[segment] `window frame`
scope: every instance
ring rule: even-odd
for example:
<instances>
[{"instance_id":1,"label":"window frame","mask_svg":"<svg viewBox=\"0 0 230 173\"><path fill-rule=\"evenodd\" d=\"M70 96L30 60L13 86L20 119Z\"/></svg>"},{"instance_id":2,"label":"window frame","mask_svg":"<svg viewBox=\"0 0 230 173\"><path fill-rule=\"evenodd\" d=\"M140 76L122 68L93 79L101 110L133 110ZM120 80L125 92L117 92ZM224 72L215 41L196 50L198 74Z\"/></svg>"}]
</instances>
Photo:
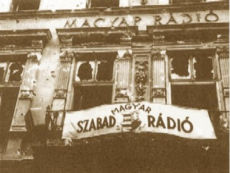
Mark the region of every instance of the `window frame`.
<instances>
[{"instance_id":1,"label":"window frame","mask_svg":"<svg viewBox=\"0 0 230 173\"><path fill-rule=\"evenodd\" d=\"M26 56L25 59L17 59L11 58L13 59L8 59L5 61L1 60L0 63L6 63L6 70L4 72L2 81L0 81L0 86L3 85L3 86L5 85L12 84L16 86L20 85L22 81L24 73L25 66L26 62ZM10 76L10 68L9 70L11 63L15 63L16 62L20 62L22 66L22 71L20 75L21 76L21 80L19 81L11 81L9 80Z\"/></svg>"},{"instance_id":2,"label":"window frame","mask_svg":"<svg viewBox=\"0 0 230 173\"><path fill-rule=\"evenodd\" d=\"M177 49L179 50L168 51L171 52L176 52L191 51L197 52L202 51L213 51L212 60L212 65L213 77L209 79L196 79L195 74L195 68L193 62L195 58L194 56L188 56L188 61L189 59L188 66L189 70L190 68L190 78L184 78L184 80L181 76L181 78L173 79L171 75L172 75L172 59L178 57L173 57L168 54L168 73L169 81L172 83L178 84L179 82L182 84L188 84L193 83L201 84L212 83L217 81L219 77L218 76L217 67L217 63L215 59L215 49L210 49L202 50L204 49L199 50L195 49L194 50L186 49ZM209 57L211 56L207 56L207 58ZM180 58L179 56L178 58Z\"/></svg>"},{"instance_id":3,"label":"window frame","mask_svg":"<svg viewBox=\"0 0 230 173\"><path fill-rule=\"evenodd\" d=\"M117 54L114 53L114 52L108 51L110 52L89 52L85 53L88 55L84 55L84 52L82 56L76 58L75 60L73 78L73 83L74 87L77 86L109 86L114 84L114 64ZM100 59L104 60L105 59L106 61L106 58L101 58L100 55L100 54L104 54L103 53L107 54L109 53L114 54L114 57L112 57L112 60L111 60L113 64L112 71L111 76L112 74L111 80L107 81L108 80L103 81L97 80L98 64L99 66L98 62ZM77 69L77 65L79 61L88 62L86 61L91 61L95 62L95 72L96 73L92 74L92 80L88 80L78 81L75 80L76 78L77 73L79 69L78 67Z\"/></svg>"}]
</instances>

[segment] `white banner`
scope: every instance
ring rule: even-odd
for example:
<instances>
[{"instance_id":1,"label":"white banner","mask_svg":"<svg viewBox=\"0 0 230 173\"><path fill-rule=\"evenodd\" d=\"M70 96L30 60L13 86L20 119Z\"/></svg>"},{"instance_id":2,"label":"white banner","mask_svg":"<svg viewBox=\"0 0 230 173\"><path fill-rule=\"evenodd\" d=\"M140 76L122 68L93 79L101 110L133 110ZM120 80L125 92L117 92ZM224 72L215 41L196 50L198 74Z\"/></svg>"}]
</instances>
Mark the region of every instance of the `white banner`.
<instances>
[{"instance_id":1,"label":"white banner","mask_svg":"<svg viewBox=\"0 0 230 173\"><path fill-rule=\"evenodd\" d=\"M119 104L109 105L105 105L93 108L86 110L71 112L67 112L64 123L62 139L79 139L108 134L127 132L141 133L142 132L161 133L179 136L179 137L195 139L216 139L215 133L207 111L208 110L192 109L185 108L169 105L154 104L147 102L134 102L136 103Z\"/></svg>"}]
</instances>

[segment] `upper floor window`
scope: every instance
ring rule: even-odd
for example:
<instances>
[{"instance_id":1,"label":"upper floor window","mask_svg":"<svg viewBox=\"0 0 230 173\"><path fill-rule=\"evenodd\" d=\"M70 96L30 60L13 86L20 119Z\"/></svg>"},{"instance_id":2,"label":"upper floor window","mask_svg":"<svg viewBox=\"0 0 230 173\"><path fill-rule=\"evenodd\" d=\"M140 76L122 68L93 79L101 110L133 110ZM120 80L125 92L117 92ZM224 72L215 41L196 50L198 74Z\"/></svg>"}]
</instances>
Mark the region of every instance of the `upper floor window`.
<instances>
[{"instance_id":1,"label":"upper floor window","mask_svg":"<svg viewBox=\"0 0 230 173\"><path fill-rule=\"evenodd\" d=\"M211 55L210 51L199 51L201 52L195 51L179 51L175 52L171 52L167 54L169 54L170 62L170 76L171 80L176 80L181 79L186 80L184 79L191 80L211 80L215 79L215 74L213 61L214 53L212 54Z\"/></svg>"},{"instance_id":2,"label":"upper floor window","mask_svg":"<svg viewBox=\"0 0 230 173\"><path fill-rule=\"evenodd\" d=\"M114 59L116 58L116 53L88 53L77 59L75 68L74 89L74 110L86 109L100 105L106 104L110 104L112 101L113 74Z\"/></svg>"},{"instance_id":3,"label":"upper floor window","mask_svg":"<svg viewBox=\"0 0 230 173\"><path fill-rule=\"evenodd\" d=\"M12 11L28 10L37 10L39 9L40 1L41 0L12 0Z\"/></svg>"},{"instance_id":4,"label":"upper floor window","mask_svg":"<svg viewBox=\"0 0 230 173\"><path fill-rule=\"evenodd\" d=\"M92 7L90 8L97 7L119 7L119 0L88 0L88 7Z\"/></svg>"},{"instance_id":5,"label":"upper floor window","mask_svg":"<svg viewBox=\"0 0 230 173\"><path fill-rule=\"evenodd\" d=\"M84 59L77 61L76 67L75 82L95 82L110 81L112 80L113 68L113 63L114 59L113 58L105 57L97 57L99 58L88 57L88 59Z\"/></svg>"},{"instance_id":6,"label":"upper floor window","mask_svg":"<svg viewBox=\"0 0 230 173\"><path fill-rule=\"evenodd\" d=\"M0 83L9 82L20 82L22 79L22 77L24 65L25 62L23 61L0 61Z\"/></svg>"}]
</instances>

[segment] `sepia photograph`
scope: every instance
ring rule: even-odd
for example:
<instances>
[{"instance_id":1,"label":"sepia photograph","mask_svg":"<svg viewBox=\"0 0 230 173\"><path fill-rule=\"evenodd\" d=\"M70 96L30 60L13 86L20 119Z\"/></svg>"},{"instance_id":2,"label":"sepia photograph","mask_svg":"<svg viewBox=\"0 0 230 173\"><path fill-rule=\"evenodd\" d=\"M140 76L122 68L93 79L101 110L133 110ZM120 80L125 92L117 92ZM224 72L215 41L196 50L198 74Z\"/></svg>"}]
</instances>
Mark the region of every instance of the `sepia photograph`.
<instances>
[{"instance_id":1,"label":"sepia photograph","mask_svg":"<svg viewBox=\"0 0 230 173\"><path fill-rule=\"evenodd\" d=\"M229 0L0 0L0 173L229 173L229 56Z\"/></svg>"}]
</instances>

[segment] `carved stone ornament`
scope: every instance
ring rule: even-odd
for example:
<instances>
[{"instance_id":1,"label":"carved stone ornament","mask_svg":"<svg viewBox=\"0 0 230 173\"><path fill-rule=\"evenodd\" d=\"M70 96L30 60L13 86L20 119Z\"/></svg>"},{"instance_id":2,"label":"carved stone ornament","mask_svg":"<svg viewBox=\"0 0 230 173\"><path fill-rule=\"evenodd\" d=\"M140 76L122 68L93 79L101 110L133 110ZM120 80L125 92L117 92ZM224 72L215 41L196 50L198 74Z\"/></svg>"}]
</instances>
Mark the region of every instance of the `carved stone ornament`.
<instances>
[{"instance_id":1,"label":"carved stone ornament","mask_svg":"<svg viewBox=\"0 0 230 173\"><path fill-rule=\"evenodd\" d=\"M149 61L136 61L135 66L135 83L136 97L136 101L142 101L144 100L144 96L146 92L146 87L145 85L147 81L148 62Z\"/></svg>"},{"instance_id":2,"label":"carved stone ornament","mask_svg":"<svg viewBox=\"0 0 230 173\"><path fill-rule=\"evenodd\" d=\"M54 97L58 99L62 99L66 98L67 94L67 93L66 89L56 89L55 92L55 96Z\"/></svg>"},{"instance_id":3,"label":"carved stone ornament","mask_svg":"<svg viewBox=\"0 0 230 173\"><path fill-rule=\"evenodd\" d=\"M152 94L153 98L165 98L166 97L166 93L165 88L153 88L152 90Z\"/></svg>"},{"instance_id":4,"label":"carved stone ornament","mask_svg":"<svg viewBox=\"0 0 230 173\"><path fill-rule=\"evenodd\" d=\"M128 94L128 89L126 88L117 88L115 92L115 102L128 102L130 100Z\"/></svg>"},{"instance_id":5,"label":"carved stone ornament","mask_svg":"<svg viewBox=\"0 0 230 173\"><path fill-rule=\"evenodd\" d=\"M73 37L62 37L60 40L62 45L65 46L72 46L73 45L72 40L73 42Z\"/></svg>"},{"instance_id":6,"label":"carved stone ornament","mask_svg":"<svg viewBox=\"0 0 230 173\"><path fill-rule=\"evenodd\" d=\"M153 37L153 42L156 43L163 43L165 40L165 36L164 35L154 34Z\"/></svg>"},{"instance_id":7,"label":"carved stone ornament","mask_svg":"<svg viewBox=\"0 0 230 173\"><path fill-rule=\"evenodd\" d=\"M32 40L32 47L37 48L43 48L43 41L41 40Z\"/></svg>"},{"instance_id":8,"label":"carved stone ornament","mask_svg":"<svg viewBox=\"0 0 230 173\"><path fill-rule=\"evenodd\" d=\"M20 95L20 97L18 98L23 99L32 99L33 96L35 96L35 94L33 90L21 90Z\"/></svg>"},{"instance_id":9,"label":"carved stone ornament","mask_svg":"<svg viewBox=\"0 0 230 173\"><path fill-rule=\"evenodd\" d=\"M128 51L126 51L123 56L122 58L127 59L131 59L132 58L132 54Z\"/></svg>"},{"instance_id":10,"label":"carved stone ornament","mask_svg":"<svg viewBox=\"0 0 230 173\"><path fill-rule=\"evenodd\" d=\"M229 127L230 123L229 116L229 111L223 111L219 117L219 121L221 130L223 130L225 132L229 133L230 128Z\"/></svg>"},{"instance_id":11,"label":"carved stone ornament","mask_svg":"<svg viewBox=\"0 0 230 173\"><path fill-rule=\"evenodd\" d=\"M156 49L152 50L151 54L153 59L165 58L166 52L167 51L159 49Z\"/></svg>"},{"instance_id":12,"label":"carved stone ornament","mask_svg":"<svg viewBox=\"0 0 230 173\"><path fill-rule=\"evenodd\" d=\"M217 47L216 51L220 59L221 58L229 58L229 48L227 46L223 46L221 47Z\"/></svg>"},{"instance_id":13,"label":"carved stone ornament","mask_svg":"<svg viewBox=\"0 0 230 173\"><path fill-rule=\"evenodd\" d=\"M28 54L27 57L29 59L30 59L35 62L40 62L41 56L42 56L40 52L32 52Z\"/></svg>"},{"instance_id":14,"label":"carved stone ornament","mask_svg":"<svg viewBox=\"0 0 230 173\"><path fill-rule=\"evenodd\" d=\"M61 52L60 57L60 61L63 62L72 62L73 56L74 58L74 53L73 52L63 51L65 52Z\"/></svg>"}]
</instances>

